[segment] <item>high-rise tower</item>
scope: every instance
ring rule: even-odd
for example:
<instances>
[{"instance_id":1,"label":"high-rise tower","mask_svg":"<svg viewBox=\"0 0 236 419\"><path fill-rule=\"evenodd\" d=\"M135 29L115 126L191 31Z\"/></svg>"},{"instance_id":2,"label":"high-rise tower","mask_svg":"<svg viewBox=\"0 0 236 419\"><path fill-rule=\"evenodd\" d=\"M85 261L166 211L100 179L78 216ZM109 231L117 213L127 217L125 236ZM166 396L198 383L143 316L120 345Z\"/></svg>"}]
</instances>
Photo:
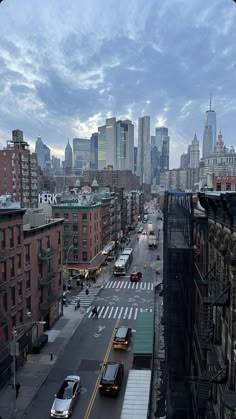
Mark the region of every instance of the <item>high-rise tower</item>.
<instances>
[{"instance_id":1,"label":"high-rise tower","mask_svg":"<svg viewBox=\"0 0 236 419\"><path fill-rule=\"evenodd\" d=\"M199 166L200 153L199 146L199 142L197 138L196 133L194 137L194 138L190 147L190 159L189 168L198 168Z\"/></svg>"},{"instance_id":2,"label":"high-rise tower","mask_svg":"<svg viewBox=\"0 0 236 419\"><path fill-rule=\"evenodd\" d=\"M138 165L137 170L140 177L140 184L144 183L151 184L151 162L150 139L150 116L145 116L138 119Z\"/></svg>"},{"instance_id":3,"label":"high-rise tower","mask_svg":"<svg viewBox=\"0 0 236 419\"><path fill-rule=\"evenodd\" d=\"M68 142L65 149L65 161L64 166L66 175L67 174L71 174L72 170L72 148L68 139Z\"/></svg>"},{"instance_id":4,"label":"high-rise tower","mask_svg":"<svg viewBox=\"0 0 236 419\"><path fill-rule=\"evenodd\" d=\"M213 150L216 143L216 113L211 107L211 105L212 99L210 94L210 109L206 111L206 117L204 129L203 140L203 147L202 156L203 158L208 156L208 155L212 154Z\"/></svg>"}]
</instances>

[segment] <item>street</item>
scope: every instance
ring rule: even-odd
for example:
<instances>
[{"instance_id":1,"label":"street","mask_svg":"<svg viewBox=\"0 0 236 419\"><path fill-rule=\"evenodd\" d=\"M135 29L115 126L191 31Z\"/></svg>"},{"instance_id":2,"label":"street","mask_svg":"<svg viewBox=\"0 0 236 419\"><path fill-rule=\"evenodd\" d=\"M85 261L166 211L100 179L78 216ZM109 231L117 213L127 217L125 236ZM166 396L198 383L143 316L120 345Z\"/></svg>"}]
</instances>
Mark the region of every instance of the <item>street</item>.
<instances>
[{"instance_id":1,"label":"street","mask_svg":"<svg viewBox=\"0 0 236 419\"><path fill-rule=\"evenodd\" d=\"M140 235L139 241L134 240L133 244L134 250L134 259L126 277L116 277L111 274L110 279L96 296L93 303L98 309L98 319L92 317L92 307L89 306L81 323L39 391L24 418L36 419L49 418L52 404L56 393L66 376L75 374L81 377L82 390L73 411L72 418L95 419L111 419L120 419L128 372L132 365L132 344L128 351L114 350L112 344L114 332L119 325L126 325L132 328L134 340L135 334L135 328L138 312L144 310L153 311L154 295L154 284L156 280L155 269L157 265L156 258L157 251L148 249L148 235ZM104 361L118 360L124 363L125 373L121 391L117 398L104 397L97 393L101 369ZM143 279L138 283L130 283L129 274L135 270L143 272ZM155 215L149 216L155 230L160 228ZM148 224L144 224L144 228L148 229ZM143 269L146 263L147 268Z\"/></svg>"}]
</instances>

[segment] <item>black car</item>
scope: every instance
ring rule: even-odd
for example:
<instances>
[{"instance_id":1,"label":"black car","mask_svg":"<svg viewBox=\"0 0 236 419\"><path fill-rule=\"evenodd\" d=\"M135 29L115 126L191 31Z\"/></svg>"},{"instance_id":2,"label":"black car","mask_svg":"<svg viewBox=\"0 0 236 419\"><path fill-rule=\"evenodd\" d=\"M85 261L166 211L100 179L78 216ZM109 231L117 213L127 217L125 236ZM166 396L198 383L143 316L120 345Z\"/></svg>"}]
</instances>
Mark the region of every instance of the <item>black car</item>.
<instances>
[{"instance_id":1,"label":"black car","mask_svg":"<svg viewBox=\"0 0 236 419\"><path fill-rule=\"evenodd\" d=\"M114 396L118 395L123 378L124 374L124 368L123 363L117 362L109 362L105 364L105 365L100 382L99 387L100 394L105 394Z\"/></svg>"},{"instance_id":2,"label":"black car","mask_svg":"<svg viewBox=\"0 0 236 419\"><path fill-rule=\"evenodd\" d=\"M117 329L115 336L113 340L113 348L116 349L125 349L125 350L129 347L131 340L132 333L131 328L130 328L126 326L122 326Z\"/></svg>"}]
</instances>

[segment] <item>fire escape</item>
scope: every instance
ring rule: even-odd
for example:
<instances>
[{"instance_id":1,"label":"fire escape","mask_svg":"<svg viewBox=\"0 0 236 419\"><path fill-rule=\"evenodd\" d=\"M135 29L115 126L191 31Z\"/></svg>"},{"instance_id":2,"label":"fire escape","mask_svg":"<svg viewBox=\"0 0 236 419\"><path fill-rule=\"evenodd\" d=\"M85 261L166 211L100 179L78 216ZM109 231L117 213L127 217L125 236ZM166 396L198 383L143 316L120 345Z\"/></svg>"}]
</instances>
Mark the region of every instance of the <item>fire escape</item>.
<instances>
[{"instance_id":1,"label":"fire escape","mask_svg":"<svg viewBox=\"0 0 236 419\"><path fill-rule=\"evenodd\" d=\"M199 303L198 308L198 318L195 325L194 336L194 344L200 368L200 374L197 378L193 377L192 382L195 388L194 397L195 410L200 418L205 418L207 412L212 414L211 404L208 402L210 398L210 391L213 383L217 384L224 383L227 377L227 358L223 359L221 352L214 339L213 314L214 307L223 307L228 303L229 297L229 290L230 286L216 276L215 267L213 267L203 279L198 269L196 275L196 286L198 294Z\"/></svg>"}]
</instances>

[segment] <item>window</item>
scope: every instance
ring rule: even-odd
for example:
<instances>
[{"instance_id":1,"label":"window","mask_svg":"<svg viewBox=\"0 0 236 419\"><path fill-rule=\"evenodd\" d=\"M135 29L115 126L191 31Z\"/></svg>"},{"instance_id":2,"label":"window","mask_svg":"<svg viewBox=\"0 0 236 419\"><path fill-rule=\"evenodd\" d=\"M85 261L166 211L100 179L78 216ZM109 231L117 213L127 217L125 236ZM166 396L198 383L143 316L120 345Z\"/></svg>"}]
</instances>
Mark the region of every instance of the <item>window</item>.
<instances>
[{"instance_id":1,"label":"window","mask_svg":"<svg viewBox=\"0 0 236 419\"><path fill-rule=\"evenodd\" d=\"M21 226L17 226L17 245L20 245L21 243Z\"/></svg>"},{"instance_id":2,"label":"window","mask_svg":"<svg viewBox=\"0 0 236 419\"><path fill-rule=\"evenodd\" d=\"M20 310L19 311L19 323L23 323L23 309L22 309Z\"/></svg>"},{"instance_id":3,"label":"window","mask_svg":"<svg viewBox=\"0 0 236 419\"><path fill-rule=\"evenodd\" d=\"M87 226L83 226L82 228L82 232L83 234L87 234Z\"/></svg>"},{"instance_id":4,"label":"window","mask_svg":"<svg viewBox=\"0 0 236 419\"><path fill-rule=\"evenodd\" d=\"M10 248L13 248L14 246L14 232L13 227L10 227L9 230L9 236Z\"/></svg>"},{"instance_id":5,"label":"window","mask_svg":"<svg viewBox=\"0 0 236 419\"><path fill-rule=\"evenodd\" d=\"M28 297L26 300L26 308L27 312L31 312L31 297Z\"/></svg>"},{"instance_id":6,"label":"window","mask_svg":"<svg viewBox=\"0 0 236 419\"><path fill-rule=\"evenodd\" d=\"M217 191L221 191L221 183L217 183L216 185L216 189Z\"/></svg>"},{"instance_id":7,"label":"window","mask_svg":"<svg viewBox=\"0 0 236 419\"><path fill-rule=\"evenodd\" d=\"M62 262L62 257L61 252L59 252L58 263L60 266Z\"/></svg>"},{"instance_id":8,"label":"window","mask_svg":"<svg viewBox=\"0 0 236 419\"><path fill-rule=\"evenodd\" d=\"M6 247L6 234L5 230L1 230L1 249L5 249Z\"/></svg>"},{"instance_id":9,"label":"window","mask_svg":"<svg viewBox=\"0 0 236 419\"><path fill-rule=\"evenodd\" d=\"M87 213L83 213L82 215L82 219L83 221L87 221Z\"/></svg>"},{"instance_id":10,"label":"window","mask_svg":"<svg viewBox=\"0 0 236 419\"><path fill-rule=\"evenodd\" d=\"M82 252L82 259L83 261L87 261L87 252Z\"/></svg>"},{"instance_id":11,"label":"window","mask_svg":"<svg viewBox=\"0 0 236 419\"><path fill-rule=\"evenodd\" d=\"M77 222L78 218L78 214L77 213L73 213L73 222Z\"/></svg>"},{"instance_id":12,"label":"window","mask_svg":"<svg viewBox=\"0 0 236 419\"><path fill-rule=\"evenodd\" d=\"M87 249L87 240L85 239L83 239L83 249Z\"/></svg>"},{"instance_id":13,"label":"window","mask_svg":"<svg viewBox=\"0 0 236 419\"><path fill-rule=\"evenodd\" d=\"M16 325L16 316L14 316L16 315L12 316L11 320L12 322L12 327L13 329Z\"/></svg>"},{"instance_id":14,"label":"window","mask_svg":"<svg viewBox=\"0 0 236 419\"><path fill-rule=\"evenodd\" d=\"M18 283L18 296L21 297L22 295L22 281Z\"/></svg>"},{"instance_id":15,"label":"window","mask_svg":"<svg viewBox=\"0 0 236 419\"><path fill-rule=\"evenodd\" d=\"M2 275L1 276L3 281L6 281L7 277L6 276L6 261L5 261L1 263L1 271Z\"/></svg>"},{"instance_id":16,"label":"window","mask_svg":"<svg viewBox=\"0 0 236 419\"><path fill-rule=\"evenodd\" d=\"M74 254L74 261L78 261L78 254Z\"/></svg>"},{"instance_id":17,"label":"window","mask_svg":"<svg viewBox=\"0 0 236 419\"><path fill-rule=\"evenodd\" d=\"M231 191L231 183L226 183L226 191Z\"/></svg>"},{"instance_id":18,"label":"window","mask_svg":"<svg viewBox=\"0 0 236 419\"><path fill-rule=\"evenodd\" d=\"M8 325L5 325L4 329L3 330L4 336L4 340L7 342L9 339Z\"/></svg>"},{"instance_id":19,"label":"window","mask_svg":"<svg viewBox=\"0 0 236 419\"><path fill-rule=\"evenodd\" d=\"M42 278L43 268L42 264L39 264L38 267L39 278L41 279Z\"/></svg>"},{"instance_id":20,"label":"window","mask_svg":"<svg viewBox=\"0 0 236 419\"><path fill-rule=\"evenodd\" d=\"M51 267L51 259L48 259L47 262L47 268L49 274L52 270Z\"/></svg>"},{"instance_id":21,"label":"window","mask_svg":"<svg viewBox=\"0 0 236 419\"><path fill-rule=\"evenodd\" d=\"M60 218L60 213L55 213L55 218Z\"/></svg>"},{"instance_id":22,"label":"window","mask_svg":"<svg viewBox=\"0 0 236 419\"><path fill-rule=\"evenodd\" d=\"M30 263L30 244L26 244L28 245L25 245L25 262L26 264Z\"/></svg>"},{"instance_id":23,"label":"window","mask_svg":"<svg viewBox=\"0 0 236 419\"><path fill-rule=\"evenodd\" d=\"M74 236L73 241L73 245L77 247L78 243L78 238L75 238Z\"/></svg>"},{"instance_id":24,"label":"window","mask_svg":"<svg viewBox=\"0 0 236 419\"><path fill-rule=\"evenodd\" d=\"M68 213L64 213L64 217L65 221L69 221L69 214Z\"/></svg>"},{"instance_id":25,"label":"window","mask_svg":"<svg viewBox=\"0 0 236 419\"><path fill-rule=\"evenodd\" d=\"M61 286L62 282L62 272L59 272L59 286Z\"/></svg>"},{"instance_id":26,"label":"window","mask_svg":"<svg viewBox=\"0 0 236 419\"><path fill-rule=\"evenodd\" d=\"M26 271L25 275L26 274L25 278L26 276L26 289L30 289L31 287L31 271L29 270L30 271Z\"/></svg>"},{"instance_id":27,"label":"window","mask_svg":"<svg viewBox=\"0 0 236 419\"><path fill-rule=\"evenodd\" d=\"M46 248L49 249L50 249L50 236L46 236Z\"/></svg>"},{"instance_id":28,"label":"window","mask_svg":"<svg viewBox=\"0 0 236 419\"><path fill-rule=\"evenodd\" d=\"M15 286L11 288L11 305L14 306L15 306L15 302L16 304L15 299Z\"/></svg>"},{"instance_id":29,"label":"window","mask_svg":"<svg viewBox=\"0 0 236 419\"><path fill-rule=\"evenodd\" d=\"M17 257L17 263L18 273L20 273L22 266L22 261L21 254L18 254Z\"/></svg>"},{"instance_id":30,"label":"window","mask_svg":"<svg viewBox=\"0 0 236 419\"><path fill-rule=\"evenodd\" d=\"M9 259L10 263L10 276L11 278L15 276L14 261L14 257L12 257Z\"/></svg>"},{"instance_id":31,"label":"window","mask_svg":"<svg viewBox=\"0 0 236 419\"><path fill-rule=\"evenodd\" d=\"M42 253L42 239L38 239L38 255L41 255Z\"/></svg>"},{"instance_id":32,"label":"window","mask_svg":"<svg viewBox=\"0 0 236 419\"><path fill-rule=\"evenodd\" d=\"M58 245L62 244L61 243L61 232L60 231L56 234L58 234L58 239L57 242L58 240Z\"/></svg>"},{"instance_id":33,"label":"window","mask_svg":"<svg viewBox=\"0 0 236 419\"><path fill-rule=\"evenodd\" d=\"M8 309L8 295L9 294L5 293L3 295L3 307L6 312Z\"/></svg>"}]
</instances>

